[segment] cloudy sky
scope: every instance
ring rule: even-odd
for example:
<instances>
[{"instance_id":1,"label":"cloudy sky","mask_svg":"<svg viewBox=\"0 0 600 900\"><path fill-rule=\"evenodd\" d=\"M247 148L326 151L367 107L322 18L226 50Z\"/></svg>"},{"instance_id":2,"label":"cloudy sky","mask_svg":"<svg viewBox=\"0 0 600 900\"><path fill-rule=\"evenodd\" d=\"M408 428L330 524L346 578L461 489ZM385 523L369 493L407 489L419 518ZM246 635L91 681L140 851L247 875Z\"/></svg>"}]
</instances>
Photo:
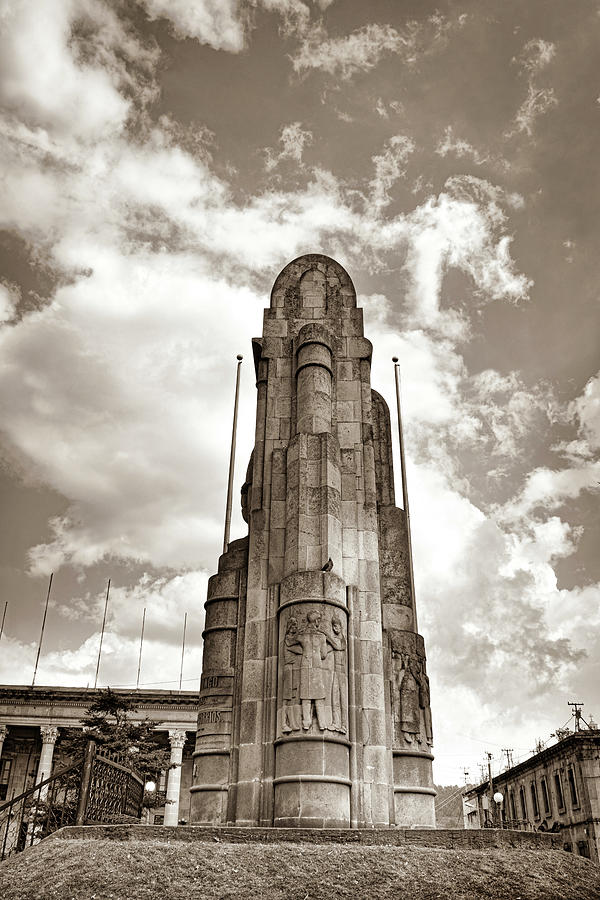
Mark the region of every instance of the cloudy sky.
<instances>
[{"instance_id":1,"label":"cloudy sky","mask_svg":"<svg viewBox=\"0 0 600 900\"><path fill-rule=\"evenodd\" d=\"M135 685L142 611L148 609L141 684L177 688L184 613L189 613L183 687L198 685L206 579L215 569L221 542L236 354L244 353L236 497L250 453L256 401L249 340L260 333L272 281L287 262L304 252L326 252L347 267L365 310L366 335L374 342L373 385L393 403L392 354L401 357L418 606L432 684L437 782L460 782L466 766L474 779L487 749L499 769L504 746L520 759L570 717L567 700L579 700L600 719L600 584L599 531L600 361L597 305L600 5L590 0L471 0L443 2L404 0L5 0L0 11L1 192L0 199L0 487L3 503L0 549L0 614L9 603L0 650L0 682L30 683L49 575L54 581L37 683L84 685L93 683L106 581L112 581L100 684ZM232 538L245 533L236 502Z\"/></svg>"}]
</instances>

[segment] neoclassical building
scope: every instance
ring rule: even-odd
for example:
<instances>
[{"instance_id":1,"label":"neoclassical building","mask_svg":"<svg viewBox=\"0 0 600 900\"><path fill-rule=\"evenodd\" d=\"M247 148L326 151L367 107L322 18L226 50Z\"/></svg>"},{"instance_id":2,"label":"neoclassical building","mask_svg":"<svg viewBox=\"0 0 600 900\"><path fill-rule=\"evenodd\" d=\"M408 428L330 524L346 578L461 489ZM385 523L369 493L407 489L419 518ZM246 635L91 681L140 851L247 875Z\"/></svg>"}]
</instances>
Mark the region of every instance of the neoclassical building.
<instances>
[{"instance_id":1,"label":"neoclassical building","mask_svg":"<svg viewBox=\"0 0 600 900\"><path fill-rule=\"evenodd\" d=\"M0 687L0 803L18 795L51 775L60 763L60 748L61 730L81 726L82 720L97 691L86 688L5 685ZM193 691L140 690L115 690L118 694L133 702L137 711L131 715L134 720L148 719L154 723L166 746L170 746L172 767L163 776L158 786L159 795L171 801L151 811L150 822L177 825L181 820L189 821L190 789L192 777L192 754L196 729L198 693Z\"/></svg>"}]
</instances>

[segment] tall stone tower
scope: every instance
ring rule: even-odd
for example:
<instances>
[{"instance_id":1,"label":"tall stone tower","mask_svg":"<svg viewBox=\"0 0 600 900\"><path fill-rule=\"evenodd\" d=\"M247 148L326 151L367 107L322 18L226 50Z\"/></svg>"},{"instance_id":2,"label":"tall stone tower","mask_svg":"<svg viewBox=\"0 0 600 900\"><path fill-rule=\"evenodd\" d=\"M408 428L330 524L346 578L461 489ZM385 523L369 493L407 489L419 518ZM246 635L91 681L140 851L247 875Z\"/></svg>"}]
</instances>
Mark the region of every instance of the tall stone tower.
<instances>
[{"instance_id":1,"label":"tall stone tower","mask_svg":"<svg viewBox=\"0 0 600 900\"><path fill-rule=\"evenodd\" d=\"M319 827L434 826L432 731L423 639L416 631L415 598L411 595L406 518L402 509L395 507L389 410L384 399L370 387L371 344L363 335L363 318L352 282L343 267L326 256L310 254L287 264L273 286L270 308L265 310L263 338L252 340L258 392L255 443L242 493L243 514L249 526L248 537L230 543L209 583L191 809L191 823Z\"/></svg>"}]
</instances>

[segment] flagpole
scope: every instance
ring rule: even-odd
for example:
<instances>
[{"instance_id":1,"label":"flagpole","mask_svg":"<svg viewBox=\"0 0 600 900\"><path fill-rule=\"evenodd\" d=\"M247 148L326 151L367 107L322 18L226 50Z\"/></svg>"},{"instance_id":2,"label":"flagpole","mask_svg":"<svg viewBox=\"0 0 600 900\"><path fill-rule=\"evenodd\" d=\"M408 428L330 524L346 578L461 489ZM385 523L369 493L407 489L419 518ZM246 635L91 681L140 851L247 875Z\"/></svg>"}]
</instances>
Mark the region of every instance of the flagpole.
<instances>
[{"instance_id":1,"label":"flagpole","mask_svg":"<svg viewBox=\"0 0 600 900\"><path fill-rule=\"evenodd\" d=\"M105 629L106 617L111 581L110 577L108 580L106 596L103 617L99 648L97 662L95 677L94 688L95 690L97 688L97 684L100 664L103 641Z\"/></svg>"},{"instance_id":2,"label":"flagpole","mask_svg":"<svg viewBox=\"0 0 600 900\"><path fill-rule=\"evenodd\" d=\"M187 619L187 611L184 616L183 636L182 641L181 668L180 666L179 692L181 692L182 686L182 680L184 660L185 644L186 631Z\"/></svg>"},{"instance_id":3,"label":"flagpole","mask_svg":"<svg viewBox=\"0 0 600 900\"><path fill-rule=\"evenodd\" d=\"M406 521L409 577L414 620L414 626L416 632L417 630L417 619L413 563L411 529L405 453L404 446L401 406L400 373L400 368L398 357L393 356L392 360L394 365L399 439L403 504Z\"/></svg>"},{"instance_id":4,"label":"flagpole","mask_svg":"<svg viewBox=\"0 0 600 900\"><path fill-rule=\"evenodd\" d=\"M0 641L1 639L3 634L8 604L8 601L5 601L5 604L3 613L2 622L0 626Z\"/></svg>"},{"instance_id":5,"label":"flagpole","mask_svg":"<svg viewBox=\"0 0 600 900\"><path fill-rule=\"evenodd\" d=\"M231 446L229 466L229 473L224 534L223 549L223 553L227 552L229 542L231 518L231 511L234 474L237 422L239 393L240 369L243 356L238 354L237 359L236 383L235 390L234 409Z\"/></svg>"},{"instance_id":6,"label":"flagpole","mask_svg":"<svg viewBox=\"0 0 600 900\"><path fill-rule=\"evenodd\" d=\"M48 588L40 635L32 682L32 687L34 687L37 673L45 627L48 608L53 578L53 573L51 573Z\"/></svg>"},{"instance_id":7,"label":"flagpole","mask_svg":"<svg viewBox=\"0 0 600 900\"><path fill-rule=\"evenodd\" d=\"M146 608L144 608L143 613L142 625L141 629L140 644L137 675L136 688L137 691L139 688L139 683L141 667L142 651L144 635L145 622L146 612Z\"/></svg>"}]
</instances>

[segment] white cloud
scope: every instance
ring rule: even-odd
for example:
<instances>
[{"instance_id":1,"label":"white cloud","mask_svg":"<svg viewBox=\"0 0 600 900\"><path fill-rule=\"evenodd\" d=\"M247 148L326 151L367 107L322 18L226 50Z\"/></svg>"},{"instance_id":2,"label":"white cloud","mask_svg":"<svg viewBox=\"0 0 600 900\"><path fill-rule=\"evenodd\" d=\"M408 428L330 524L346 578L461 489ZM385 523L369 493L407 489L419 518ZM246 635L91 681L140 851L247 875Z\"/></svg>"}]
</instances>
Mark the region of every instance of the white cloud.
<instances>
[{"instance_id":1,"label":"white cloud","mask_svg":"<svg viewBox=\"0 0 600 900\"><path fill-rule=\"evenodd\" d=\"M322 24L314 25L307 34L300 48L292 60L295 71L300 72L312 69L319 69L330 74L338 74L343 79L347 79L360 71L367 71L375 67L385 53L409 53L413 45L412 35L405 36L389 25L374 23L364 26L351 34L338 38L329 38Z\"/></svg>"},{"instance_id":2,"label":"white cloud","mask_svg":"<svg viewBox=\"0 0 600 900\"><path fill-rule=\"evenodd\" d=\"M382 153L371 157L375 170L374 177L370 183L371 192L369 201L378 211L390 203L391 199L389 192L396 181L405 176L406 172L406 162L415 149L414 140L404 135L395 135L387 141Z\"/></svg>"},{"instance_id":3,"label":"white cloud","mask_svg":"<svg viewBox=\"0 0 600 900\"><path fill-rule=\"evenodd\" d=\"M20 291L16 285L4 283L0 282L0 324L8 321L13 318L20 295Z\"/></svg>"},{"instance_id":4,"label":"white cloud","mask_svg":"<svg viewBox=\"0 0 600 900\"><path fill-rule=\"evenodd\" d=\"M128 588L113 586L110 592L105 633L103 639L98 684L116 687L132 687L136 686L142 618L145 607L144 640L140 672L140 686L176 689L179 684L184 618L187 612L187 623L182 686L185 691L197 688L200 674L202 654L201 635L204 624L203 601L206 595L207 577L205 572L195 571L171 578L151 578L145 574L136 585ZM42 647L36 680L37 684L51 685L82 686L94 684L101 633L97 629L102 620L106 593L102 592L96 596L87 596L71 599L69 605L50 606L49 619L61 617L63 626L76 619L90 623L95 630L77 646L69 647L68 628L64 630L63 645L53 649L47 648L48 638ZM32 676L37 650L37 643L26 644L4 634L2 641L3 651L0 657L0 683L27 683Z\"/></svg>"},{"instance_id":5,"label":"white cloud","mask_svg":"<svg viewBox=\"0 0 600 900\"><path fill-rule=\"evenodd\" d=\"M546 467L538 467L528 474L522 491L508 502L503 511L503 515L511 519L525 518L541 510L546 511L553 510L564 504L565 500L578 497L585 490L596 490L596 486L600 480L600 462L591 462L575 468L553 470Z\"/></svg>"},{"instance_id":6,"label":"white cloud","mask_svg":"<svg viewBox=\"0 0 600 900\"><path fill-rule=\"evenodd\" d=\"M452 154L459 158L467 158L472 160L476 166L491 165L505 172L510 169L510 163L503 157L488 150L482 152L464 139L455 137L453 127L448 125L445 129L443 138L440 138L434 151L440 156L445 157Z\"/></svg>"},{"instance_id":7,"label":"white cloud","mask_svg":"<svg viewBox=\"0 0 600 900\"><path fill-rule=\"evenodd\" d=\"M588 380L581 395L567 405L566 410L554 409L554 415L564 422L576 422L578 435L576 440L560 444L554 448L562 454L571 465L551 470L548 466L538 467L528 473L521 491L508 501L502 510L502 516L509 520L525 519L534 515L539 515L560 508L566 501L579 497L584 491L599 493L600 475L600 462L597 457L597 451L600 446L600 373Z\"/></svg>"},{"instance_id":8,"label":"white cloud","mask_svg":"<svg viewBox=\"0 0 600 900\"><path fill-rule=\"evenodd\" d=\"M546 41L540 38L529 39L523 47L518 60L514 60L520 65L521 69L529 74L535 74L549 64L556 54L556 46L551 42Z\"/></svg>"},{"instance_id":9,"label":"white cloud","mask_svg":"<svg viewBox=\"0 0 600 900\"><path fill-rule=\"evenodd\" d=\"M199 43L209 45L215 49L238 53L244 48L246 40L247 15L244 11L244 4L238 0L139 0L149 18L153 20L163 18L169 21L175 35L180 38L189 37L196 39Z\"/></svg>"},{"instance_id":10,"label":"white cloud","mask_svg":"<svg viewBox=\"0 0 600 900\"><path fill-rule=\"evenodd\" d=\"M579 432L580 440L579 451L581 455L590 456L600 448L600 372L588 380L582 394L569 405L568 412L569 416L576 416L579 422Z\"/></svg>"},{"instance_id":11,"label":"white cloud","mask_svg":"<svg viewBox=\"0 0 600 900\"><path fill-rule=\"evenodd\" d=\"M0 38L0 97L7 110L21 117L32 128L48 129L52 134L91 140L121 130L131 111L133 93L142 103L153 95L139 76L156 62L156 50L142 43L105 3L81 0L24 0L8 7L4 14L3 29ZM89 29L93 29L93 39L89 39Z\"/></svg>"},{"instance_id":12,"label":"white cloud","mask_svg":"<svg viewBox=\"0 0 600 900\"><path fill-rule=\"evenodd\" d=\"M520 73L527 75L528 84L527 95L516 113L514 121L514 128L506 132L506 137L510 138L517 133L525 133L531 138L536 120L559 102L552 87L540 87L537 80L540 71L548 65L555 55L555 45L542 39L532 39L525 44L519 58L512 60L520 66Z\"/></svg>"},{"instance_id":13,"label":"white cloud","mask_svg":"<svg viewBox=\"0 0 600 900\"><path fill-rule=\"evenodd\" d=\"M294 122L283 127L280 134L279 142L282 146L281 152L276 153L270 148L266 148L266 167L267 171L272 171L282 160L291 160L300 166L302 163L302 158L305 147L313 142L313 134L308 130L302 128L301 122Z\"/></svg>"},{"instance_id":14,"label":"white cloud","mask_svg":"<svg viewBox=\"0 0 600 900\"><path fill-rule=\"evenodd\" d=\"M535 121L542 115L558 103L555 93L553 88L538 88L534 84L530 83L528 87L528 92L526 97L516 114L515 118L516 130L519 132L525 132L528 136L532 136Z\"/></svg>"},{"instance_id":15,"label":"white cloud","mask_svg":"<svg viewBox=\"0 0 600 900\"><path fill-rule=\"evenodd\" d=\"M509 253L511 237L504 233L506 216L500 205L501 193L486 182L472 177L463 176L448 180L442 193L437 197L428 200L407 217L409 248L405 267L412 280L412 286L407 297L413 313L429 326L462 331L463 323L454 312L443 313L440 308L440 293L443 274L448 267L456 267L470 275L479 293L488 300L502 298L514 301L525 299L531 283L524 275L515 273Z\"/></svg>"},{"instance_id":16,"label":"white cloud","mask_svg":"<svg viewBox=\"0 0 600 900\"><path fill-rule=\"evenodd\" d=\"M488 154L482 156L476 148L471 145L468 141L454 137L452 126L447 126L444 133L444 138L439 140L435 150L438 155L444 157L453 152L458 157L469 157L474 161L476 165L481 165L489 160Z\"/></svg>"}]
</instances>

